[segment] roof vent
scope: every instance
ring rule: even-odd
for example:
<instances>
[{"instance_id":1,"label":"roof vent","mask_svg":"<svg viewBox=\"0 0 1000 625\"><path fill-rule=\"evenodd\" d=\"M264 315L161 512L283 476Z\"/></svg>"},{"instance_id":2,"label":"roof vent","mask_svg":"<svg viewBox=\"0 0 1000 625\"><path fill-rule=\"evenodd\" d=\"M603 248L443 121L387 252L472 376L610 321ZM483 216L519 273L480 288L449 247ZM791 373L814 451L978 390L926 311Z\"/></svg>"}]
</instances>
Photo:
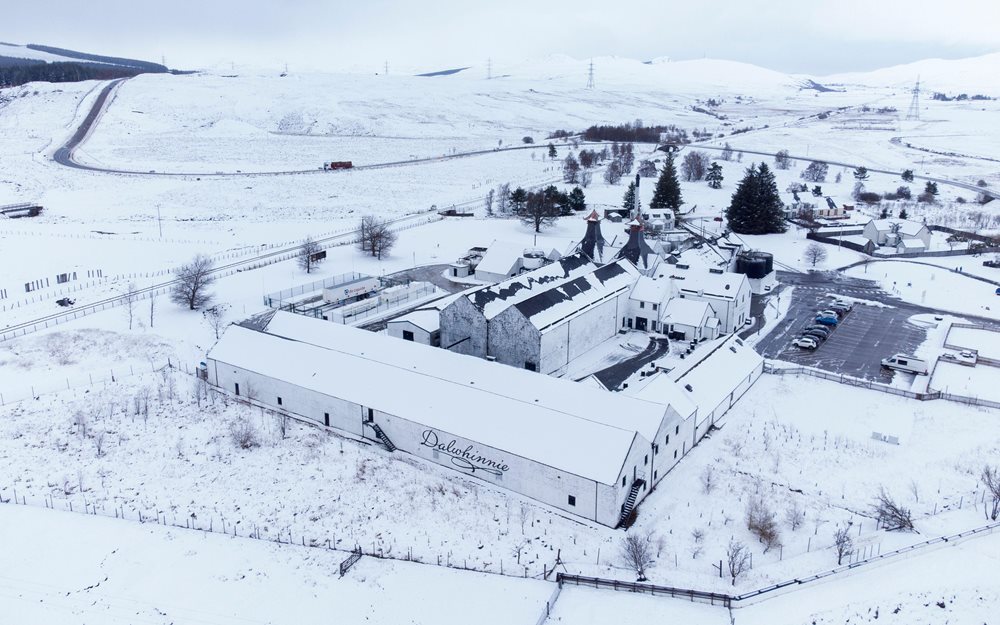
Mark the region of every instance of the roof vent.
<instances>
[{"instance_id":1,"label":"roof vent","mask_svg":"<svg viewBox=\"0 0 1000 625\"><path fill-rule=\"evenodd\" d=\"M732 353L737 353L737 351L735 347L733 346L729 346L730 351L734 352Z\"/></svg>"},{"instance_id":2,"label":"roof vent","mask_svg":"<svg viewBox=\"0 0 1000 625\"><path fill-rule=\"evenodd\" d=\"M709 269L710 273L721 274L722 274L725 272L721 269L715 268L711 268Z\"/></svg>"},{"instance_id":3,"label":"roof vent","mask_svg":"<svg viewBox=\"0 0 1000 625\"><path fill-rule=\"evenodd\" d=\"M690 384L686 384L685 387L685 389L689 392L693 392L693 388Z\"/></svg>"}]
</instances>

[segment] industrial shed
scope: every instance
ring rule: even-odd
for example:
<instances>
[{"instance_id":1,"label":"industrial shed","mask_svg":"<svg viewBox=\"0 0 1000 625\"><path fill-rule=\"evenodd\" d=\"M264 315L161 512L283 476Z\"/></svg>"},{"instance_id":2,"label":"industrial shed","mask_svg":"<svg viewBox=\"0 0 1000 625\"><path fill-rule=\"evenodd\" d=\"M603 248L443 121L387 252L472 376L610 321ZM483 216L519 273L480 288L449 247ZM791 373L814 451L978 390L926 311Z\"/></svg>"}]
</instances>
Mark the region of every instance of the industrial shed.
<instances>
[{"instance_id":1,"label":"industrial shed","mask_svg":"<svg viewBox=\"0 0 1000 625\"><path fill-rule=\"evenodd\" d=\"M602 390L352 328L273 310L249 323L231 326L207 356L209 380L220 388L272 408L406 452L522 494L559 509L608 526L617 526L665 472L667 460L654 442L679 428L683 419L672 407Z\"/></svg>"}]
</instances>

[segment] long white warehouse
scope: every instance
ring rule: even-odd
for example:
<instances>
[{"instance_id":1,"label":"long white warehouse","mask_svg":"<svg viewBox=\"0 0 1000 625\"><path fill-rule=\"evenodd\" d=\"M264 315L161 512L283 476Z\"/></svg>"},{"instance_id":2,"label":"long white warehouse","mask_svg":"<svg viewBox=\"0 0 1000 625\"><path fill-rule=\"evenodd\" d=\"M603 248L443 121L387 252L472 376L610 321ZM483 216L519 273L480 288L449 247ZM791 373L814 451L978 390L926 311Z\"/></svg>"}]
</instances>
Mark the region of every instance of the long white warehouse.
<instances>
[{"instance_id":1,"label":"long white warehouse","mask_svg":"<svg viewBox=\"0 0 1000 625\"><path fill-rule=\"evenodd\" d=\"M672 406L618 394L444 350L279 311L272 311L247 322L230 327L208 355L209 380L225 390L330 427L381 443L391 450L399 449L522 494L549 505L608 526L619 525L677 461L677 455L660 444L681 446L679 434L685 419Z\"/></svg>"}]
</instances>

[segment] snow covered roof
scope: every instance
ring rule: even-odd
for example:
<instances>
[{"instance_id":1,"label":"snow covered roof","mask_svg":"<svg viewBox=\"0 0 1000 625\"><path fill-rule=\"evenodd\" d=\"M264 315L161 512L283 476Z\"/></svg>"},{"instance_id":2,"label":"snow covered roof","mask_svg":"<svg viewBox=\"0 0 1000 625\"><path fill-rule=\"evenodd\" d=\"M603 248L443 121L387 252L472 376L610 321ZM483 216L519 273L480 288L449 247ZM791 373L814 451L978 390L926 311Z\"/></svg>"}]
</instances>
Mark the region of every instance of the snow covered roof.
<instances>
[{"instance_id":1,"label":"snow covered roof","mask_svg":"<svg viewBox=\"0 0 1000 625\"><path fill-rule=\"evenodd\" d=\"M664 301L670 297L671 293L671 281L665 278L657 280L646 276L640 276L636 282L630 295L630 299L638 301L659 303Z\"/></svg>"},{"instance_id":2,"label":"snow covered roof","mask_svg":"<svg viewBox=\"0 0 1000 625\"><path fill-rule=\"evenodd\" d=\"M706 318L710 318L712 310L709 304L704 301L698 301L681 298L674 298L667 304L663 318L664 324L677 324L695 327L701 327L706 322Z\"/></svg>"},{"instance_id":3,"label":"snow covered roof","mask_svg":"<svg viewBox=\"0 0 1000 625\"><path fill-rule=\"evenodd\" d=\"M873 224L877 231L882 232L892 232L894 226L898 223L899 227L898 233L909 236L916 236L922 230L926 228L924 224L910 220L896 219L882 219L876 220L872 219L869 223Z\"/></svg>"},{"instance_id":4,"label":"snow covered roof","mask_svg":"<svg viewBox=\"0 0 1000 625\"><path fill-rule=\"evenodd\" d=\"M731 299L735 299L745 284L749 287L747 275L723 271L719 272L691 267L686 270L676 270L671 277L684 279L676 282L677 289L682 293L693 293L702 292L707 296Z\"/></svg>"},{"instance_id":5,"label":"snow covered roof","mask_svg":"<svg viewBox=\"0 0 1000 625\"><path fill-rule=\"evenodd\" d=\"M539 268L508 279L495 285L480 288L467 295L470 301L487 319L491 319L507 308L529 298L538 293L548 289L555 284L560 283L591 271L598 266L581 254L572 254Z\"/></svg>"},{"instance_id":6,"label":"snow covered roof","mask_svg":"<svg viewBox=\"0 0 1000 625\"><path fill-rule=\"evenodd\" d=\"M685 366L676 368L669 373L669 377L676 381L684 391L685 395L696 404L700 415L707 415L714 411L734 389L758 367L762 366L763 358L753 350L751 346L743 344L737 335L731 335L706 345L711 348L707 351L703 348L699 350L704 356L693 361L685 361Z\"/></svg>"},{"instance_id":7,"label":"snow covered roof","mask_svg":"<svg viewBox=\"0 0 1000 625\"><path fill-rule=\"evenodd\" d=\"M230 327L209 353L209 358L432 427L605 484L616 483L630 448L644 437L649 445L667 413L665 406L584 385L358 329L279 311L263 333L236 325Z\"/></svg>"},{"instance_id":8,"label":"snow covered roof","mask_svg":"<svg viewBox=\"0 0 1000 625\"><path fill-rule=\"evenodd\" d=\"M409 323L430 333L439 331L440 327L440 310L436 309L419 309L388 321L388 325L403 323Z\"/></svg>"},{"instance_id":9,"label":"snow covered roof","mask_svg":"<svg viewBox=\"0 0 1000 625\"><path fill-rule=\"evenodd\" d=\"M686 420L697 412L697 406L687 392L669 376L664 373L659 373L640 382L631 384L623 393L636 398L666 405L681 418Z\"/></svg>"},{"instance_id":10,"label":"snow covered roof","mask_svg":"<svg viewBox=\"0 0 1000 625\"><path fill-rule=\"evenodd\" d=\"M489 247L476 268L477 272L483 272L507 276L511 271L522 256L524 251L523 245L502 241L495 240Z\"/></svg>"},{"instance_id":11,"label":"snow covered roof","mask_svg":"<svg viewBox=\"0 0 1000 625\"><path fill-rule=\"evenodd\" d=\"M921 250L925 249L925 246L922 240L918 239L903 239L899 242L898 246L904 248L904 249Z\"/></svg>"},{"instance_id":12,"label":"snow covered roof","mask_svg":"<svg viewBox=\"0 0 1000 625\"><path fill-rule=\"evenodd\" d=\"M558 326L597 303L613 297L630 289L640 274L632 264L626 260L622 260L597 268L590 272L556 284L537 294L514 305L535 327L544 332Z\"/></svg>"}]
</instances>

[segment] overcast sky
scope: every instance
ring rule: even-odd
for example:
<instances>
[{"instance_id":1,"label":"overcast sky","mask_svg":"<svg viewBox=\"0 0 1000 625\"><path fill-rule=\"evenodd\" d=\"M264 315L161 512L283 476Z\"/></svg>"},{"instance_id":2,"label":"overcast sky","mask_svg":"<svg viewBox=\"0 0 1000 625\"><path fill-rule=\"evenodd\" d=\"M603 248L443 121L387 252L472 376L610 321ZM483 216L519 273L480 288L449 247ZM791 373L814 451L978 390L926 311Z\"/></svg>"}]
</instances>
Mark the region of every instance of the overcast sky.
<instances>
[{"instance_id":1,"label":"overcast sky","mask_svg":"<svg viewBox=\"0 0 1000 625\"><path fill-rule=\"evenodd\" d=\"M504 62L562 53L579 58L614 55L642 60L665 56L677 60L706 57L744 61L781 71L819 75L871 69L929 58L962 58L1000 50L1000 0L688 0L600 0L461 0L167 0L156 3L130 0L52 0L41 2L10 2L0 21L0 42L45 44L97 53L159 61L163 56L173 68L192 69L228 63L275 66L287 63L294 69L370 68L378 72L386 60L392 68L428 71L479 64L490 56L499 69Z\"/></svg>"}]
</instances>

